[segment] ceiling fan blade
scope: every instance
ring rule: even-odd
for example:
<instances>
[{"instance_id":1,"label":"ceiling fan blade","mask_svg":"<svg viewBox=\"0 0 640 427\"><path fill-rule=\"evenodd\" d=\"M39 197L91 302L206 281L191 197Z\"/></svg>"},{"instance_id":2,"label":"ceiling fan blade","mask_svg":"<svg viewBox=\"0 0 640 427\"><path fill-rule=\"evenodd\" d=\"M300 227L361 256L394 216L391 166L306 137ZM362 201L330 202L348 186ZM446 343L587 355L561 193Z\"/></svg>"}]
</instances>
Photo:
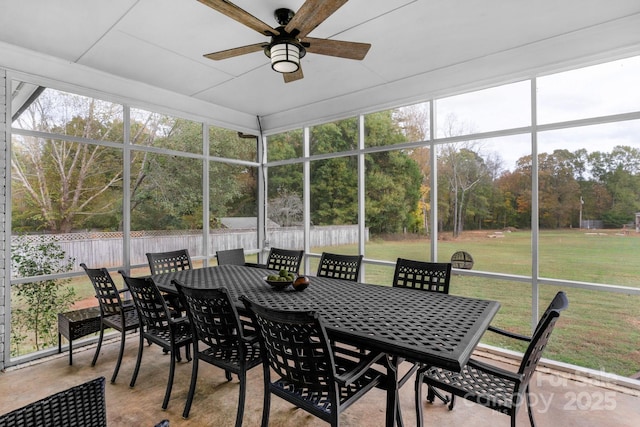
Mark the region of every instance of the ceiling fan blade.
<instances>
[{"instance_id":1,"label":"ceiling fan blade","mask_svg":"<svg viewBox=\"0 0 640 427\"><path fill-rule=\"evenodd\" d=\"M262 34L269 36L279 34L279 32L270 26L234 4L225 0L198 0L198 1L223 14Z\"/></svg>"},{"instance_id":2,"label":"ceiling fan blade","mask_svg":"<svg viewBox=\"0 0 640 427\"><path fill-rule=\"evenodd\" d=\"M283 73L284 82L287 83L302 79L304 77L303 74L301 66L296 72L288 73Z\"/></svg>"},{"instance_id":3,"label":"ceiling fan blade","mask_svg":"<svg viewBox=\"0 0 640 427\"><path fill-rule=\"evenodd\" d=\"M302 41L310 43L310 46L306 48L306 52L317 54L339 57L348 59L361 60L365 57L369 50L371 45L367 43L352 42L336 40L313 38L307 37Z\"/></svg>"},{"instance_id":4,"label":"ceiling fan blade","mask_svg":"<svg viewBox=\"0 0 640 427\"><path fill-rule=\"evenodd\" d=\"M230 58L238 56L263 50L266 43L258 43L256 44L248 45L216 52L203 55L205 57L209 59L216 60L221 60Z\"/></svg>"},{"instance_id":5,"label":"ceiling fan blade","mask_svg":"<svg viewBox=\"0 0 640 427\"><path fill-rule=\"evenodd\" d=\"M285 30L287 33L291 33L295 30L298 30L293 35L299 38L304 38L321 23L331 15L339 8L349 0L307 0L295 14L291 21L286 25Z\"/></svg>"}]
</instances>

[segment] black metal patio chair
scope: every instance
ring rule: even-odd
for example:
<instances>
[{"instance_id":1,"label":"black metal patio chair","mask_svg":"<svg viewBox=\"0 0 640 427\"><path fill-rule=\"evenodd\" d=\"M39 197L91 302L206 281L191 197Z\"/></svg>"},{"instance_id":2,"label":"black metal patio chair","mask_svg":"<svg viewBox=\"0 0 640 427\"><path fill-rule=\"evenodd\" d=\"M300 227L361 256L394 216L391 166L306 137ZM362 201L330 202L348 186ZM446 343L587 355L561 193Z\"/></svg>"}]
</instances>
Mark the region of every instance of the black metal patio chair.
<instances>
[{"instance_id":1,"label":"black metal patio chair","mask_svg":"<svg viewBox=\"0 0 640 427\"><path fill-rule=\"evenodd\" d=\"M298 275L304 252L303 250L292 250L277 248L271 248L266 264L252 263L247 263L244 265L255 267L279 271L283 269Z\"/></svg>"},{"instance_id":2,"label":"black metal patio chair","mask_svg":"<svg viewBox=\"0 0 640 427\"><path fill-rule=\"evenodd\" d=\"M448 294L449 290L451 274L451 263L439 263L420 261L398 258L396 263L392 287L399 287L410 288L424 291ZM419 368L424 368L424 366L415 364L399 382L400 386L404 385L411 375ZM429 386L429 396L435 395L445 403L449 402L449 398L443 395L438 391ZM416 404L420 404L421 396L416 395Z\"/></svg>"},{"instance_id":3,"label":"black metal patio chair","mask_svg":"<svg viewBox=\"0 0 640 427\"><path fill-rule=\"evenodd\" d=\"M246 371L262 364L261 352L256 335L245 337L238 313L226 288L195 289L174 281L182 302L186 309L192 329L193 341L193 358L191 382L183 414L184 419L188 417L195 392L200 360L218 367L224 370L226 378L230 382L232 373L238 375L240 386L236 422L236 427L242 426L247 383L246 378Z\"/></svg>"},{"instance_id":4,"label":"black metal patio chair","mask_svg":"<svg viewBox=\"0 0 640 427\"><path fill-rule=\"evenodd\" d=\"M118 271L123 277L130 291L137 310L140 323L139 346L135 369L129 387L134 387L140 368L145 340L152 344L156 344L170 354L170 367L166 390L162 408L166 410L169 400L173 383L176 361L180 361L179 349L184 346L187 360L191 360L189 346L192 342L191 328L186 317L173 318L162 295L153 281L150 277L144 277L136 278L128 276L123 270Z\"/></svg>"},{"instance_id":5,"label":"black metal patio chair","mask_svg":"<svg viewBox=\"0 0 640 427\"><path fill-rule=\"evenodd\" d=\"M245 256L243 248L237 248L235 249L221 250L216 251L217 265L245 265Z\"/></svg>"},{"instance_id":6,"label":"black metal patio chair","mask_svg":"<svg viewBox=\"0 0 640 427\"><path fill-rule=\"evenodd\" d=\"M512 427L516 427L516 417L525 400L531 426L535 427L529 392L529 384L561 312L568 308L568 300L564 292L558 292L542 316L532 336L530 337L509 332L490 326L491 331L516 339L529 342L517 373L510 371L473 359L468 362L461 372L454 372L435 367L430 367L419 370L416 376L416 394L418 395L423 382L430 386L452 393L449 409L453 409L456 395L510 416ZM422 404L416 406L418 425L423 426ZM429 401L434 401L432 396Z\"/></svg>"},{"instance_id":7,"label":"black metal patio chair","mask_svg":"<svg viewBox=\"0 0 640 427\"><path fill-rule=\"evenodd\" d=\"M119 370L124 352L127 331L135 330L139 328L139 321L137 312L132 301L123 301L121 294L128 289L118 289L113 281L111 276L106 268L89 268L83 263L79 264L84 270L91 281L100 306L100 318L101 324L98 342L94 356L91 365L95 366L100 352L104 334L104 330L111 328L121 333L119 354L117 360L111 379L111 383L115 383Z\"/></svg>"},{"instance_id":8,"label":"black metal patio chair","mask_svg":"<svg viewBox=\"0 0 640 427\"><path fill-rule=\"evenodd\" d=\"M75 426L92 427L106 427L107 423L105 399L105 377L100 377L95 379L72 387L49 396L0 416L0 426L7 427L32 427L36 426L59 427Z\"/></svg>"},{"instance_id":9,"label":"black metal patio chair","mask_svg":"<svg viewBox=\"0 0 640 427\"><path fill-rule=\"evenodd\" d=\"M321 277L325 277L352 281L357 282L359 278L359 274L363 256L361 255L343 255L323 252L317 270L316 276Z\"/></svg>"},{"instance_id":10,"label":"black metal patio chair","mask_svg":"<svg viewBox=\"0 0 640 427\"><path fill-rule=\"evenodd\" d=\"M146 253L151 275L160 274L193 269L191 259L187 249L181 249L173 251L152 253ZM180 304L179 298L175 295L162 293L174 317L181 317L184 309Z\"/></svg>"},{"instance_id":11,"label":"black metal patio chair","mask_svg":"<svg viewBox=\"0 0 640 427\"><path fill-rule=\"evenodd\" d=\"M451 274L451 263L439 263L418 261L398 258L396 264L392 286L395 287L407 287L435 292L448 294Z\"/></svg>"},{"instance_id":12,"label":"black metal patio chair","mask_svg":"<svg viewBox=\"0 0 640 427\"><path fill-rule=\"evenodd\" d=\"M188 249L179 249L181 250L153 253L146 253L150 270L152 275L172 272L193 269L192 264Z\"/></svg>"},{"instance_id":13,"label":"black metal patio chair","mask_svg":"<svg viewBox=\"0 0 640 427\"><path fill-rule=\"evenodd\" d=\"M362 359L343 358L331 348L322 319L316 313L307 311L283 311L266 308L241 297L254 320L264 357L263 363L264 381L264 398L262 427L267 427L269 422L271 393L279 397L335 426L339 426L339 416L342 412L376 386L384 384L384 375L371 367L383 357L383 354L356 355ZM271 380L272 370L278 378Z\"/></svg>"}]
</instances>

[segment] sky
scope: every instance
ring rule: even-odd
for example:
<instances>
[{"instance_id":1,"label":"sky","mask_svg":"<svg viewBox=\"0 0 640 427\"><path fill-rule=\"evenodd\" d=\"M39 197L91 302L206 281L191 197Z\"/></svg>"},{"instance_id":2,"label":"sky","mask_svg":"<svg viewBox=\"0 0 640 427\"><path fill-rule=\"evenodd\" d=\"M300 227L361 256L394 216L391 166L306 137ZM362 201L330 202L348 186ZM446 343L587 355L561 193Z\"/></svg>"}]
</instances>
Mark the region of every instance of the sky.
<instances>
[{"instance_id":1,"label":"sky","mask_svg":"<svg viewBox=\"0 0 640 427\"><path fill-rule=\"evenodd\" d=\"M640 111L640 56L537 78L538 125L624 113ZM474 132L486 132L530 125L530 81L525 81L443 99L437 102L438 123L442 123L447 116L454 114L457 121ZM617 145L627 145L640 148L640 120L543 132L538 137L538 149L540 153L562 148L573 151L584 147L588 152L599 151L608 152ZM518 157L530 154L531 148L529 135L484 140L481 144L485 152L495 152L502 157L505 169L513 170ZM439 137L445 136L444 132L439 132Z\"/></svg>"}]
</instances>

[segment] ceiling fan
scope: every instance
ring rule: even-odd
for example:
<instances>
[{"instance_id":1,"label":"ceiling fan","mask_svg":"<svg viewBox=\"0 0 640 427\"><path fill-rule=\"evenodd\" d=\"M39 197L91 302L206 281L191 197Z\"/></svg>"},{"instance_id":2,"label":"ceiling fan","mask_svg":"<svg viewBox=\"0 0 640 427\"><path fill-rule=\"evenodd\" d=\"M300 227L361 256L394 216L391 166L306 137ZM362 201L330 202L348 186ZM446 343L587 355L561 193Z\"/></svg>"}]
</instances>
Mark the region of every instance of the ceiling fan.
<instances>
[{"instance_id":1,"label":"ceiling fan","mask_svg":"<svg viewBox=\"0 0 640 427\"><path fill-rule=\"evenodd\" d=\"M306 0L297 13L285 8L275 10L275 17L280 26L274 28L227 0L197 0L202 3L260 33L271 38L270 42L253 44L203 55L211 60L221 60L259 51L264 51L265 55L271 59L271 65L274 70L283 74L285 83L304 78L299 60L307 53L311 53L357 60L363 60L371 46L370 44L309 37L307 35L349 0Z\"/></svg>"}]
</instances>

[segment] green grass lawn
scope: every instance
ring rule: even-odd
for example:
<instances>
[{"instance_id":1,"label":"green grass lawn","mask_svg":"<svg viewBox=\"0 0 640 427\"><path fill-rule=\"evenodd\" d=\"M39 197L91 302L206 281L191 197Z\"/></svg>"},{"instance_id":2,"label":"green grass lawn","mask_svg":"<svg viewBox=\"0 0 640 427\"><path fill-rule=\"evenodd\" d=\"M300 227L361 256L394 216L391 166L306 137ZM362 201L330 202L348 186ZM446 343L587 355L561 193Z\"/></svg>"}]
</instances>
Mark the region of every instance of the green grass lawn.
<instances>
[{"instance_id":1,"label":"green grass lawn","mask_svg":"<svg viewBox=\"0 0 640 427\"><path fill-rule=\"evenodd\" d=\"M625 376L640 372L640 296L569 288L565 288L570 302L570 308L562 315L544 357ZM640 270L635 260L640 253L640 235L621 236L612 231L604 235L588 234L581 230L562 230L540 232L540 277L636 287L640 287ZM474 258L474 270L531 276L531 233L523 231L505 233L498 237L490 231L466 233L457 240L443 234L438 244L438 261L448 261L454 252L461 250L469 252ZM502 306L493 323L497 326L526 334L531 334L531 309L532 291L529 283L458 275L453 275L451 283L451 294L498 300ZM431 258L428 238L416 239L373 239L366 244L366 258L393 261L399 257L422 260ZM391 284L394 266L364 264L365 282L381 284ZM94 302L93 290L88 279L82 276L71 280L80 300ZM487 333L482 342L515 350L522 351L523 345ZM540 285L540 313L560 288L547 285ZM357 252L357 245L313 248L314 253L325 251L348 254ZM317 267L318 259L312 259L310 269L313 275ZM116 272L113 277L117 284L123 284L120 277ZM148 274L148 270L141 269L131 274Z\"/></svg>"}]
</instances>

